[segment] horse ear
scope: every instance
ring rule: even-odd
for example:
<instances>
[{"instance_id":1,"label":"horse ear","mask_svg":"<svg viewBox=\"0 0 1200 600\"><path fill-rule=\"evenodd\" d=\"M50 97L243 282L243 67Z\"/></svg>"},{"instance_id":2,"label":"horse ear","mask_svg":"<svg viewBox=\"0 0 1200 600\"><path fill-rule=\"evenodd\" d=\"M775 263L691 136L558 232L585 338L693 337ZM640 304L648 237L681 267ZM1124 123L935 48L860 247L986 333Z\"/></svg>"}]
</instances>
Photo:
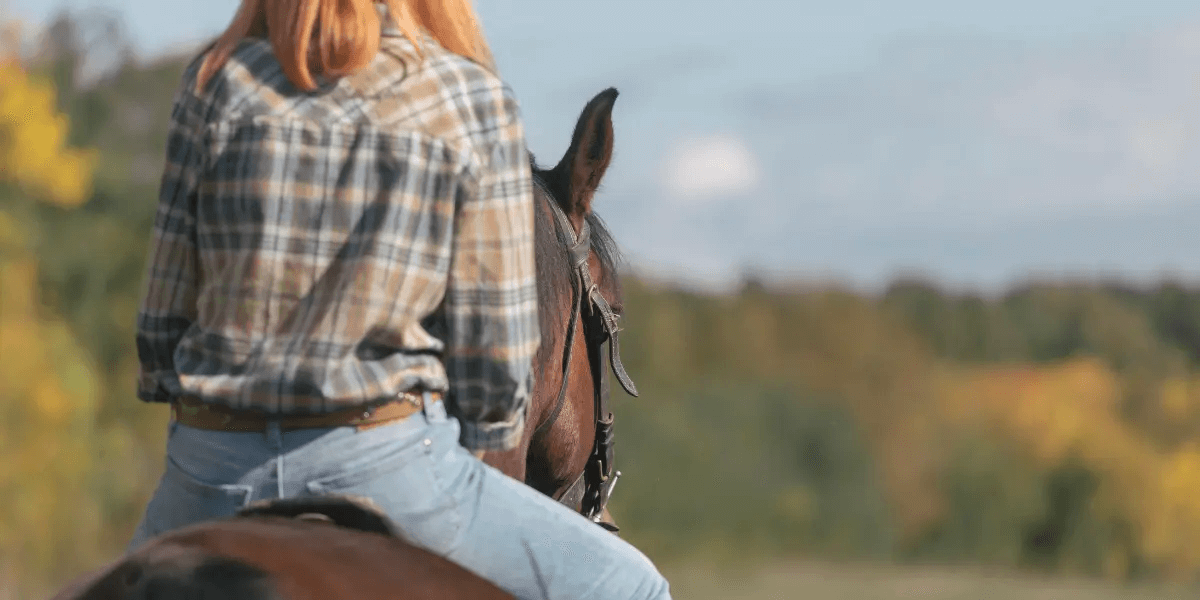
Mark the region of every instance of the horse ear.
<instances>
[{"instance_id":1,"label":"horse ear","mask_svg":"<svg viewBox=\"0 0 1200 600\"><path fill-rule=\"evenodd\" d=\"M613 147L612 109L619 92L614 88L609 88L597 95L586 105L577 122L570 145L560 162L552 169L555 180L566 183L565 193L562 198L564 211L574 219L580 219L591 212L593 197L610 163Z\"/></svg>"}]
</instances>

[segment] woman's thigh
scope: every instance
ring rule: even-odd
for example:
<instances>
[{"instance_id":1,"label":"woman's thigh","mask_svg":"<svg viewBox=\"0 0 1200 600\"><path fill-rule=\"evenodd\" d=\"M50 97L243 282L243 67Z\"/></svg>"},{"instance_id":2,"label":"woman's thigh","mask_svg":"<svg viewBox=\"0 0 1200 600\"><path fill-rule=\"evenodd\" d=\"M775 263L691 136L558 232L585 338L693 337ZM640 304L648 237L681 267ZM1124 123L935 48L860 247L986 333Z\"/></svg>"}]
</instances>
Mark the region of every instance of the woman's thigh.
<instances>
[{"instance_id":1,"label":"woman's thigh","mask_svg":"<svg viewBox=\"0 0 1200 600\"><path fill-rule=\"evenodd\" d=\"M483 463L459 447L443 460L451 472L458 470L459 475L447 492L458 501L464 524L460 542L448 557L521 598L556 599L669 599L668 585L648 558L632 545L543 494Z\"/></svg>"},{"instance_id":2,"label":"woman's thigh","mask_svg":"<svg viewBox=\"0 0 1200 600\"><path fill-rule=\"evenodd\" d=\"M356 459L340 472L306 482L307 493L368 496L384 510L411 542L450 559L521 598L668 598L667 584L647 558L628 543L540 493L476 459L458 443L458 422L446 416L442 405L436 405L421 419L426 427L416 435L395 441L394 447L380 447L377 441L355 444ZM336 450L330 456L345 455L350 448Z\"/></svg>"}]
</instances>

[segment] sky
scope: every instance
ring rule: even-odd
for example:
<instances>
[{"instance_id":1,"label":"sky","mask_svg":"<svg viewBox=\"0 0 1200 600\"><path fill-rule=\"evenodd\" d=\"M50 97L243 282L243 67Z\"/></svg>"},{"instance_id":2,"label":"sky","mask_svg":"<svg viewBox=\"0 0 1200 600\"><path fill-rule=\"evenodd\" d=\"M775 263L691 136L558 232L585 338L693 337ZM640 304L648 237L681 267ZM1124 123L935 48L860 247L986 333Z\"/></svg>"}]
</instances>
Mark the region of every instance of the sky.
<instances>
[{"instance_id":1,"label":"sky","mask_svg":"<svg viewBox=\"0 0 1200 600\"><path fill-rule=\"evenodd\" d=\"M475 0L502 73L521 101L531 148L543 163L557 163L584 103L610 85L621 91L614 113L616 154L596 203L637 271L710 288L735 284L747 269L770 276L833 279L858 287L877 288L899 273L921 273L953 285L992 290L1029 277L1119 277L1146 281L1169 275L1200 282L1200 32L1200 3L1162 0L1012 0L999 4L940 0L740 0ZM63 7L105 6L122 14L142 56L185 49L218 31L232 17L237 1L117 0L62 2L8 0L8 11L38 24Z\"/></svg>"}]
</instances>

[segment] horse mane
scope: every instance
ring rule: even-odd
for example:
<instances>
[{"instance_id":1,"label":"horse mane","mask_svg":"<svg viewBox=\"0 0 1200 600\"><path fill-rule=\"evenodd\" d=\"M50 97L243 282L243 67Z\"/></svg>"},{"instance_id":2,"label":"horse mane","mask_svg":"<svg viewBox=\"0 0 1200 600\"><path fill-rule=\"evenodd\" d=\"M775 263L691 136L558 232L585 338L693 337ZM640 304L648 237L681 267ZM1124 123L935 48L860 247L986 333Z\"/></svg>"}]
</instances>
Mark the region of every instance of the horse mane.
<instances>
[{"instance_id":1,"label":"horse mane","mask_svg":"<svg viewBox=\"0 0 1200 600\"><path fill-rule=\"evenodd\" d=\"M556 347L560 337L565 335L565 327L562 321L568 317L572 308L571 263L569 254L570 236L548 212L536 206L535 213L535 253L541 341L537 357L537 364L546 364L550 350ZM618 245L602 219L593 211L585 217L591 231L591 247L599 262L602 271L600 285L609 285L620 291L619 267L622 259ZM534 181L535 198L544 195L549 202L558 202L550 194L548 183L532 154L529 155Z\"/></svg>"}]
</instances>

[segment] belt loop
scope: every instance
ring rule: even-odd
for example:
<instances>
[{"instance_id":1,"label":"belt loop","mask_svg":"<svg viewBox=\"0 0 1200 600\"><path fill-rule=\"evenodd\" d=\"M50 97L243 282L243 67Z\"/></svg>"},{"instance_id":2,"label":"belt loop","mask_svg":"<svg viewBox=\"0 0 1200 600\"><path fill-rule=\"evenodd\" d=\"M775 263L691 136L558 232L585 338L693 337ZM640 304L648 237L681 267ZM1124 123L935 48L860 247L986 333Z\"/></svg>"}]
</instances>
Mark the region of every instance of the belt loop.
<instances>
[{"instance_id":1,"label":"belt loop","mask_svg":"<svg viewBox=\"0 0 1200 600\"><path fill-rule=\"evenodd\" d=\"M442 393L431 391L423 391L421 395L422 401L422 411L425 416L432 421L437 421L446 418L447 414L444 397Z\"/></svg>"},{"instance_id":2,"label":"belt loop","mask_svg":"<svg viewBox=\"0 0 1200 600\"><path fill-rule=\"evenodd\" d=\"M275 450L281 450L283 446L281 423L278 418L273 418L267 421L264 432L267 443Z\"/></svg>"}]
</instances>

